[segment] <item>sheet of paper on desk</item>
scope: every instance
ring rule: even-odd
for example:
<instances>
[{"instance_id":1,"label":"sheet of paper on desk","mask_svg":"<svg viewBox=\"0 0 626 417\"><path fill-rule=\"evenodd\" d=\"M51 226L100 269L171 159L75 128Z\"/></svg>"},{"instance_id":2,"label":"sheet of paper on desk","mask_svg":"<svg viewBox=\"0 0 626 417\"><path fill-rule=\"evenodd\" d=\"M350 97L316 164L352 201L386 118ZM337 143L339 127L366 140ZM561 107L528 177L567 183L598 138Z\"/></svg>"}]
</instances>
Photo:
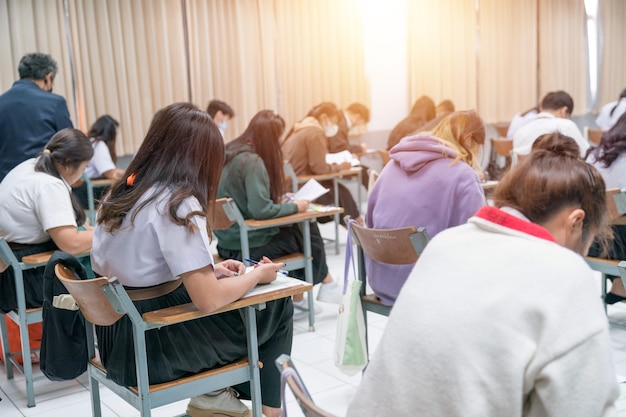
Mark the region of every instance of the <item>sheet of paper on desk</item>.
<instances>
[{"instance_id":1,"label":"sheet of paper on desk","mask_svg":"<svg viewBox=\"0 0 626 417\"><path fill-rule=\"evenodd\" d=\"M326 212L331 211L336 209L337 207L325 205L310 203L307 211L318 212Z\"/></svg>"},{"instance_id":2,"label":"sheet of paper on desk","mask_svg":"<svg viewBox=\"0 0 626 417\"><path fill-rule=\"evenodd\" d=\"M360 159L354 158L351 152L347 150L345 150L337 153L330 153L326 154L326 163L330 164L334 163L336 164L340 164L344 162L350 162L354 166L360 166Z\"/></svg>"},{"instance_id":3,"label":"sheet of paper on desk","mask_svg":"<svg viewBox=\"0 0 626 417\"><path fill-rule=\"evenodd\" d=\"M277 278L272 282L268 284L261 284L256 286L246 293L242 298L243 299L256 295L262 294L273 291L292 287L302 285L302 281L298 280L299 279L289 277L282 274L277 274Z\"/></svg>"},{"instance_id":4,"label":"sheet of paper on desk","mask_svg":"<svg viewBox=\"0 0 626 417\"><path fill-rule=\"evenodd\" d=\"M314 179L310 179L293 196L294 200L306 200L313 201L330 191L329 189L322 186L319 182Z\"/></svg>"}]
</instances>

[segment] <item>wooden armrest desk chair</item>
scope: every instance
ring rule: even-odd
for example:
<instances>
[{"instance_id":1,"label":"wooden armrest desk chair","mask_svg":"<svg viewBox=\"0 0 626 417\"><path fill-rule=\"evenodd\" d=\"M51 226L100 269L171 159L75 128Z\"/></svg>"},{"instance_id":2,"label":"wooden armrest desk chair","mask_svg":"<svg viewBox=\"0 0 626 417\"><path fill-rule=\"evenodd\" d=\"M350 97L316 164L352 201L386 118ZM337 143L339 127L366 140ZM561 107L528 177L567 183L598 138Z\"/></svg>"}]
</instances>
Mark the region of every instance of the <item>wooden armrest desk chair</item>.
<instances>
[{"instance_id":1,"label":"wooden armrest desk chair","mask_svg":"<svg viewBox=\"0 0 626 417\"><path fill-rule=\"evenodd\" d=\"M424 227L409 227L393 229L372 229L353 223L351 226L352 236L357 246L357 271L358 279L362 282L361 289L361 302L365 320L366 340L369 349L369 343L367 333L367 311L388 316L393 306L387 306L381 303L380 299L373 293L367 293L367 275L365 259L365 255L376 262L395 265L405 265L415 263L428 243L429 237Z\"/></svg>"},{"instance_id":2,"label":"wooden armrest desk chair","mask_svg":"<svg viewBox=\"0 0 626 417\"><path fill-rule=\"evenodd\" d=\"M588 126L584 127L584 136L587 140L591 146L598 146L600 143L601 137L604 132L606 132L601 129L597 128L590 128Z\"/></svg>"},{"instance_id":3,"label":"wooden armrest desk chair","mask_svg":"<svg viewBox=\"0 0 626 417\"><path fill-rule=\"evenodd\" d=\"M272 260L276 262L283 262L287 265L283 268L289 271L305 268L305 279L307 283L313 284L313 276L312 257L310 239L310 222L319 217L330 215L338 216L343 212L343 208L335 208L327 212L317 212L309 211L267 220L244 219L234 200L227 198L222 198L215 201L215 223L213 227L217 230L224 230L236 223L239 227L242 258L250 258L248 234L249 231L296 224L301 223L303 228L304 252L287 255ZM314 297L308 296L309 331L314 331L315 316L314 311Z\"/></svg>"},{"instance_id":4,"label":"wooden armrest desk chair","mask_svg":"<svg viewBox=\"0 0 626 417\"><path fill-rule=\"evenodd\" d=\"M303 413L307 417L336 417L331 414L323 410L314 403L290 358L289 355L284 354L275 360L276 365L281 372L281 379L285 380L286 384L292 392ZM284 398L285 392L281 390L281 400L285 403Z\"/></svg>"},{"instance_id":5,"label":"wooden armrest desk chair","mask_svg":"<svg viewBox=\"0 0 626 417\"><path fill-rule=\"evenodd\" d=\"M2 344L3 358L8 379L13 379L14 375L13 368L15 368L25 376L27 399L27 407L35 407L34 382L44 379L43 375L34 379L31 358L32 351L30 347L28 332L28 325L42 322L42 308L26 308L23 271L45 266L52 255L54 251L49 251L25 256L18 260L5 239L0 236L0 272L12 267L14 275L17 304L17 309L5 314L0 317L0 340ZM7 318L19 326L21 351L11 352L8 339ZM18 362L18 357L22 358L22 364ZM81 256L89 256L88 252Z\"/></svg>"},{"instance_id":6,"label":"wooden armrest desk chair","mask_svg":"<svg viewBox=\"0 0 626 417\"><path fill-rule=\"evenodd\" d=\"M267 302L311 290L310 284L298 281L292 286L238 300L211 313L202 313L191 303L148 312L140 315L123 287L116 278L97 278L89 280L81 280L76 278L73 271L58 263L55 267L56 275L74 298L86 320L86 329L89 357L88 371L93 417L101 417L101 410L99 384L104 385L127 402L140 411L141 417L151 417L151 409L187 398L248 381L251 386L252 409L254 417L261 417L260 365L259 360L256 320L256 311L264 309ZM214 369L162 384L149 385L145 335L147 331L236 309L244 310L248 349L248 357L236 362ZM106 370L99 361L95 351L94 324L104 326L113 324L126 314L132 322L138 385L134 387L127 387L119 385L107 378Z\"/></svg>"},{"instance_id":7,"label":"wooden armrest desk chair","mask_svg":"<svg viewBox=\"0 0 626 417\"><path fill-rule=\"evenodd\" d=\"M340 179L354 179L358 183L357 192L357 205L361 207L361 180L362 170L360 167L334 173L305 176L297 176L289 161L284 161L283 167L285 175L291 179L292 185L292 192L297 192L300 184L303 184L312 179L319 181L332 180L333 184L334 200L335 207L339 207L339 199L338 184ZM336 254L340 254L339 243L339 236L340 212L336 213L327 213L319 217L324 217L328 215L333 215L335 226L335 237L334 241Z\"/></svg>"}]
</instances>

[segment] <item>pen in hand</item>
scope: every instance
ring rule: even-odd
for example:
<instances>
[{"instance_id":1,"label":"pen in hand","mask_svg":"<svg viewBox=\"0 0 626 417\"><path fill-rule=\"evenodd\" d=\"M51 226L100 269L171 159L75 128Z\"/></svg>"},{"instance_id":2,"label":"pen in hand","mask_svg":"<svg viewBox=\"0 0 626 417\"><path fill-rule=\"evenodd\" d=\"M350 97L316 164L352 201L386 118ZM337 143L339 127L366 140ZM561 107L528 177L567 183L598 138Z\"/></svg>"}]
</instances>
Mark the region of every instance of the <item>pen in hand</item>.
<instances>
[{"instance_id":1,"label":"pen in hand","mask_svg":"<svg viewBox=\"0 0 626 417\"><path fill-rule=\"evenodd\" d=\"M258 265L261 264L257 261L252 260L250 259L244 258L244 262L245 261L253 265ZM288 271L284 270L280 269L282 270L278 270L277 272L283 274L283 275L287 275L288 273Z\"/></svg>"}]
</instances>

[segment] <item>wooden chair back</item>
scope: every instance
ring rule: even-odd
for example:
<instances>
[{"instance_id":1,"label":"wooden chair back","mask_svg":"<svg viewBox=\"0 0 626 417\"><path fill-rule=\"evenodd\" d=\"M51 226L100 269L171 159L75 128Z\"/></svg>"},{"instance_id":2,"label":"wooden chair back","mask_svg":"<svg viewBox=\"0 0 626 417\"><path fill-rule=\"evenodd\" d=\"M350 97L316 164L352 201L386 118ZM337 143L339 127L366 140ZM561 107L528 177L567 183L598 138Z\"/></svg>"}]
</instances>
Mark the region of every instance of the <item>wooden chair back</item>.
<instances>
[{"instance_id":1,"label":"wooden chair back","mask_svg":"<svg viewBox=\"0 0 626 417\"><path fill-rule=\"evenodd\" d=\"M510 154L513 148L513 140L511 139L491 138L492 148L495 154L503 156L510 159Z\"/></svg>"},{"instance_id":2,"label":"wooden chair back","mask_svg":"<svg viewBox=\"0 0 626 417\"><path fill-rule=\"evenodd\" d=\"M585 131L585 135L589 143L594 146L598 146L600 143L601 137L604 132L602 129L585 127L584 130Z\"/></svg>"},{"instance_id":3,"label":"wooden chair back","mask_svg":"<svg viewBox=\"0 0 626 417\"><path fill-rule=\"evenodd\" d=\"M510 123L498 123L494 125L494 126L500 138L505 138L507 137L508 130Z\"/></svg>"},{"instance_id":4,"label":"wooden chair back","mask_svg":"<svg viewBox=\"0 0 626 417\"><path fill-rule=\"evenodd\" d=\"M108 326L118 321L123 315L114 309L104 292L103 287L109 285L109 279L104 277L85 280L78 278L71 269L59 263L55 267L55 273L57 277L71 294L85 319L94 324L102 326Z\"/></svg>"},{"instance_id":5,"label":"wooden chair back","mask_svg":"<svg viewBox=\"0 0 626 417\"><path fill-rule=\"evenodd\" d=\"M424 227L409 227L393 229L372 229L353 223L351 227L353 235L359 246L367 256L376 261L381 263L401 265L415 263L428 242L429 238Z\"/></svg>"},{"instance_id":6,"label":"wooden chair back","mask_svg":"<svg viewBox=\"0 0 626 417\"><path fill-rule=\"evenodd\" d=\"M228 198L220 198L215 201L214 210L214 221L212 225L212 230L225 230L229 228L236 223L235 221L230 219L227 214L225 210L225 205L228 204Z\"/></svg>"}]
</instances>

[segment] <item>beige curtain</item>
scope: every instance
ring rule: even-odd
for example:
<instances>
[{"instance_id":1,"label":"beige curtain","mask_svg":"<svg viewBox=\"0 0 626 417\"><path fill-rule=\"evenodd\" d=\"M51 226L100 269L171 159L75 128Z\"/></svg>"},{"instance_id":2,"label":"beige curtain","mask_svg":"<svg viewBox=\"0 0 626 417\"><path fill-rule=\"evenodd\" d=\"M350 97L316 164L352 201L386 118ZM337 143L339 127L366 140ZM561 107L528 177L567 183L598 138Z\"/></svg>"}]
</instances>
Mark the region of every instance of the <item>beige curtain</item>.
<instances>
[{"instance_id":1,"label":"beige curtain","mask_svg":"<svg viewBox=\"0 0 626 417\"><path fill-rule=\"evenodd\" d=\"M230 140L242 133L249 121L259 110L266 109L277 110L277 106L273 6L272 2L256 0L243 0L239 1L225 0L204 1L200 0L187 0L187 10L190 56L190 67L192 100L205 110L210 99L219 99L229 104L235 112L235 117L229 121L229 126L225 133L225 140Z\"/></svg>"},{"instance_id":2,"label":"beige curtain","mask_svg":"<svg viewBox=\"0 0 626 417\"><path fill-rule=\"evenodd\" d=\"M476 108L478 103L477 88L476 31L476 14L474 0L410 0L408 16L409 48L408 54L409 70L410 107L422 94L431 97L436 103L444 99L451 99L457 109L465 109Z\"/></svg>"},{"instance_id":3,"label":"beige curtain","mask_svg":"<svg viewBox=\"0 0 626 417\"><path fill-rule=\"evenodd\" d=\"M369 89L364 70L363 36L361 17L359 12L360 4L359 0L275 0L276 32L277 40L279 96L280 112L287 122L288 129L297 121L303 118L312 107L322 101L332 101L342 108L357 101L369 106Z\"/></svg>"},{"instance_id":4,"label":"beige curtain","mask_svg":"<svg viewBox=\"0 0 626 417\"><path fill-rule=\"evenodd\" d=\"M93 0L89 2L74 0L69 2L70 23L76 59L79 118L81 129L86 130L100 115L109 114L120 122L117 147L118 154L131 154L140 146L153 115L159 109L176 101L187 101L187 82L181 0Z\"/></svg>"},{"instance_id":5,"label":"beige curtain","mask_svg":"<svg viewBox=\"0 0 626 417\"><path fill-rule=\"evenodd\" d=\"M617 100L621 92L626 86L626 49L623 44L626 37L626 1L622 0L602 0L600 3L600 20L602 49L601 58L599 97L598 104L601 106L609 102Z\"/></svg>"},{"instance_id":6,"label":"beige curtain","mask_svg":"<svg viewBox=\"0 0 626 417\"><path fill-rule=\"evenodd\" d=\"M0 0L0 51L2 51L2 60L0 60L0 94L10 88L14 81L20 79L17 69L20 58L27 53L38 52L50 54L57 62L59 68L54 83L54 92L66 98L73 124L77 125L73 95L72 78L70 67L69 49L67 44L62 0Z\"/></svg>"},{"instance_id":7,"label":"beige curtain","mask_svg":"<svg viewBox=\"0 0 626 417\"><path fill-rule=\"evenodd\" d=\"M508 122L518 112L527 110L537 104L537 0L516 1L512 0L480 0L479 22L480 26L480 47L478 85L479 86L478 99L481 115L486 122Z\"/></svg>"},{"instance_id":8,"label":"beige curtain","mask_svg":"<svg viewBox=\"0 0 626 417\"><path fill-rule=\"evenodd\" d=\"M539 0L539 100L548 92L558 90L565 90L574 98L574 114L586 114L587 90L587 66L585 54L586 44L585 36L586 30L586 21L583 0Z\"/></svg>"}]
</instances>

